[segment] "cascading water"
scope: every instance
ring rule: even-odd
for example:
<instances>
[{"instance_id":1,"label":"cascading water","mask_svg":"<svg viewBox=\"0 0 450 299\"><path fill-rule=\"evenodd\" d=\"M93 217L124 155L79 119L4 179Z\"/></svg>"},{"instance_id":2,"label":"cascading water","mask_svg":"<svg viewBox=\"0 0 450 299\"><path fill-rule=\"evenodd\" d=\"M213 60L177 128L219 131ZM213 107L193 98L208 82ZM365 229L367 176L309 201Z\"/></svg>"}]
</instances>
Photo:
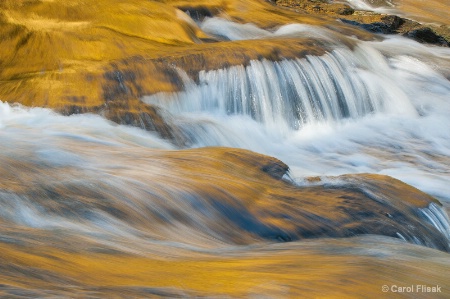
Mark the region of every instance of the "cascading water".
<instances>
[{"instance_id":1,"label":"cascading water","mask_svg":"<svg viewBox=\"0 0 450 299\"><path fill-rule=\"evenodd\" d=\"M437 205L433 203L428 206L430 207L421 210L421 211L427 220L440 230L447 238L450 243L450 221L448 215Z\"/></svg>"},{"instance_id":2,"label":"cascading water","mask_svg":"<svg viewBox=\"0 0 450 299\"><path fill-rule=\"evenodd\" d=\"M230 270L240 272L256 258L270 260L271 271L281 264L293 271L309 271L285 258L304 254L311 260L324 260L320 266L359 263L390 263L405 273L424 268L428 274L421 283L436 283L434 275L449 265L448 256L433 249L398 242L386 236L446 251L449 247L449 221L445 212L450 202L450 119L450 83L445 72L450 62L450 53L447 49L433 48L395 37L380 41L359 41L355 39L341 44L327 29L292 25L270 31L217 19L208 19L200 25L204 31L226 40L268 38L284 35L294 36L317 35L319 41L327 40L331 50L324 55L277 61L255 60L245 65L201 72L194 79L181 69L175 69L184 80L180 92L156 94L142 98L144 102L159 106L163 116L177 128L188 142L185 147L231 146L246 149L276 157L288 164L295 185L285 181L270 181L276 188L266 185L272 164L254 169L245 161L251 157L232 152L220 155L213 149L192 149L184 151L153 133L111 123L98 116L88 115L60 116L47 109L19 107L0 102L0 166L2 170L0 185L0 241L12 246L23 244L54 245L56 249L42 254L42 268L48 266L51 271L31 270L24 277L47 277L57 267L52 264L55 259L67 260L57 249L78 253L86 251L93 254L93 258L83 256L71 259L70 267L84 269L112 255L106 264L117 268L120 273L117 288L128 294L141 293L171 296L188 296L173 289L126 289L121 279L130 279L121 273L132 268L136 277L142 276L141 260L128 257L131 253L148 258L142 262L163 276L168 275L165 263L184 258L183 262L174 265L186 276L203 270L203 264L222 257L233 262L214 274L219 284L228 285L220 278ZM340 182L324 178L318 183L308 177L360 173L386 174L404 181L436 197L444 203L444 209L436 203L412 205L402 203L398 198L390 197L374 187L351 178ZM299 187L308 190L318 198L321 192L327 192L327 200L317 207L313 197L300 203L293 197ZM83 289L89 296L98 289L77 285L70 280L62 282L70 291ZM271 295L285 297L291 293L270 285L270 280L262 280ZM328 219L314 209L326 210L328 201L341 203ZM351 264L331 278L340 280L346 272L361 275ZM331 240L323 237L348 237L371 233L384 235ZM355 208L354 218L333 218ZM43 294L27 293L35 297L52 296L52 292ZM379 271L385 278L384 267L367 267ZM363 210L366 204L375 206L375 211ZM12 270L0 263L0 273ZM12 249L4 253L19 260ZM13 294L26 285L12 286ZM303 240L281 245L273 242ZM105 275L106 271L93 274L90 278ZM144 285L142 281L132 281L129 285ZM115 293L116 289L109 287L105 292ZM309 243L304 238L318 238ZM243 256L252 261L242 262ZM158 280L158 274L149 279Z\"/></svg>"},{"instance_id":3,"label":"cascading water","mask_svg":"<svg viewBox=\"0 0 450 299\"><path fill-rule=\"evenodd\" d=\"M450 190L447 185L449 156L448 122L450 85L446 77L450 60L450 54L447 49L427 47L406 39L391 37L383 41L365 42L359 41L353 49L334 43L334 50L322 56L308 56L302 59L271 62L266 60L252 61L247 66L236 66L225 69L199 72L198 78L189 78L182 69L177 70L183 79L183 91L176 93L161 93L142 98L144 102L157 105L172 115L173 120L192 147L224 145L249 149L281 158L290 166L293 174L301 181L303 177L316 175L370 172L390 175L407 182L447 202ZM254 27L247 27L219 19L221 31L212 26L209 32L233 39L236 35L235 31L245 36L254 31ZM291 35L304 34L299 28L285 26L274 33L266 31L266 36L278 32ZM320 39L332 40L331 33L316 28ZM202 24L214 24L215 19L209 19Z\"/></svg>"},{"instance_id":4,"label":"cascading water","mask_svg":"<svg viewBox=\"0 0 450 299\"><path fill-rule=\"evenodd\" d=\"M200 112L204 111L227 115L246 115L270 127L278 127L281 132L291 129L298 129L308 124L336 121L348 118L356 119L370 114L385 113L415 115L416 111L405 93L392 82L388 74L391 70L385 58L375 51L367 51L363 48L355 53L345 49L337 50L321 57L309 56L304 59L273 62L265 60L259 61L251 61L249 66L239 66L214 71L200 72L197 84L179 69L184 82L185 91L178 93L157 94L143 99L146 103L159 105L167 109L172 113L191 112ZM358 52L363 57L358 57Z\"/></svg>"}]
</instances>

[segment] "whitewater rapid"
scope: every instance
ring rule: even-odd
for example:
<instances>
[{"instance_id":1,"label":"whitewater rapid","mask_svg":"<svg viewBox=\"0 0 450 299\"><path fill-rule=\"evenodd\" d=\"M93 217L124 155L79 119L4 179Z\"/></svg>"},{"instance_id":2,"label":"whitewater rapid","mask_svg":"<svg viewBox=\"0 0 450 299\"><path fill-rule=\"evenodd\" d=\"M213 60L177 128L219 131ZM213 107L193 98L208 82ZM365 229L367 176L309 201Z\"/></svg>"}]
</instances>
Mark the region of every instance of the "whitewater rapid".
<instances>
[{"instance_id":1,"label":"whitewater rapid","mask_svg":"<svg viewBox=\"0 0 450 299\"><path fill-rule=\"evenodd\" d=\"M448 49L428 46L400 37L388 37L381 41L359 42L353 50L336 44L333 51L321 57L309 56L298 60L268 61L252 61L249 65L232 67L226 69L201 72L196 83L181 70L177 70L184 79L184 91L177 93L162 93L143 98L146 103L158 105L172 115L178 125L192 141L191 147L214 146L218 145L244 148L277 157L289 165L293 176L300 183L308 176L338 175L348 173L373 173L389 175L406 182L446 202L450 202L450 109L450 90L449 73L450 53ZM203 24L203 29L212 34L223 36L229 39L240 39L244 36L264 36L282 34L304 34L300 27L290 26L271 32L260 30L256 33L253 25L240 25L221 19L208 19ZM330 34L324 38L330 40Z\"/></svg>"},{"instance_id":2,"label":"whitewater rapid","mask_svg":"<svg viewBox=\"0 0 450 299\"><path fill-rule=\"evenodd\" d=\"M162 93L143 98L144 102L159 106L164 117L180 130L187 142L185 148L216 146L243 148L278 158L290 166L290 175L298 185L310 184L307 178L313 176L325 177L343 174L370 173L390 175L438 198L448 208L450 204L450 83L447 78L450 53L448 49L425 46L403 38L393 37L378 41L354 41L357 45L352 49L332 41L333 50L320 57L309 56L297 60L267 61L252 61L248 65L201 72L197 81L187 76L184 70L176 70L184 78L183 91L176 93ZM32 108L0 103L0 164L7 165L6 170L26 176L28 162L43 170L49 181L55 180L51 173L45 173L46 168L70 167L67 177L60 178L63 184L72 184L77 188L85 188L94 194L102 194L102 190L109 190L103 196L114 203L122 202L124 198L133 198L125 204L138 212L139 206L133 206L164 184L164 176L171 177L170 165L152 169L141 168L150 157L141 157L144 151L181 149L168 140L161 139L157 133L115 124L96 115L82 115L62 116L44 108ZM2 210L2 217L6 219L17 217L20 224L38 228L66 227L96 234L105 234L109 237L124 235L134 238L139 233L125 223L118 223L102 214L83 215L90 224L85 226L68 222L61 216L50 218L28 199L17 199L13 193L2 194L6 204L14 199L25 203ZM211 24L209 33L223 36L230 40L251 35L255 28L219 19L204 21ZM265 34L312 35L301 26L289 26ZM185 231L181 233L189 244L196 232ZM160 175L159 183L148 188L145 182ZM318 29L324 35L317 39L333 40L329 32ZM217 33L211 23L220 22L221 31ZM11 168L16 164L25 168ZM198 244L209 243L197 240Z\"/></svg>"},{"instance_id":3,"label":"whitewater rapid","mask_svg":"<svg viewBox=\"0 0 450 299\"><path fill-rule=\"evenodd\" d=\"M196 73L167 64L167 75L176 74L177 92L146 95L140 100L153 106L173 134L165 139L157 132L118 124L93 113L63 116L49 109L0 102L0 298L197 298L201 297L260 298L360 298L388 296L429 297L429 293L394 293L398 288L415 286L443 288L437 297L447 298L450 242L450 77L450 50L421 44L401 37L376 36L369 42L335 32L336 28L293 24L265 30L251 24L237 24L225 18L204 18L196 24L211 37L206 41L224 43L242 40L283 39L278 42L307 40L308 47L319 47L321 56L307 55L301 48L297 59L255 60L221 69L209 69ZM442 203L410 186L389 177L374 174L388 175L401 180L435 197ZM360 4L374 1L347 1Z\"/></svg>"}]
</instances>

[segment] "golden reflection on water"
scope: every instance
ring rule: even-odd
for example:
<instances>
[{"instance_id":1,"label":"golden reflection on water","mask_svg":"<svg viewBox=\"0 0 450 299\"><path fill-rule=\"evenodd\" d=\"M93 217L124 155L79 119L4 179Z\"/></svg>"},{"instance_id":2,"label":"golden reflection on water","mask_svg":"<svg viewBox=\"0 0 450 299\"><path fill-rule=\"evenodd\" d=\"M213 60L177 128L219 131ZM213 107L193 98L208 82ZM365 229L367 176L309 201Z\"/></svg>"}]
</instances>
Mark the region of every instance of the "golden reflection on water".
<instances>
[{"instance_id":1,"label":"golden reflection on water","mask_svg":"<svg viewBox=\"0 0 450 299\"><path fill-rule=\"evenodd\" d=\"M450 26L450 20L449 16L450 8L450 1L446 0L396 0L395 3L400 11L406 14L406 16L421 22L442 24Z\"/></svg>"},{"instance_id":2,"label":"golden reflection on water","mask_svg":"<svg viewBox=\"0 0 450 299\"><path fill-rule=\"evenodd\" d=\"M431 245L435 240L426 234L434 229L418 221L417 210L435 201L431 197L394 179L374 175L344 176L340 178L351 185L328 187L321 185L298 188L279 178L287 166L278 160L246 151L214 148L185 151L160 151L115 144L110 145L81 142L79 137L67 136L42 151L19 143L12 148L2 143L0 161L0 198L2 202L0 214L0 296L8 298L71 297L82 298L177 297L202 296L322 298L381 298L383 285L407 286L417 284L442 286L443 290L435 298L448 298L450 261L447 253L379 236L332 239L328 237L350 237L361 233L393 235L398 230L408 232L410 226ZM327 49L313 45L309 39L297 40L283 39L207 44L201 41L207 36L192 24L182 19L175 7L190 6L192 1L116 1L108 0L68 2L58 1L8 1L0 3L0 28L2 48L16 51L0 51L1 81L0 96L30 105L55 107L72 104L88 107L105 104L103 91L114 63L137 71L137 81L146 92L169 91L178 88L156 64L142 66L142 62L160 57L198 71L205 67L218 68L224 63L240 64L260 55L267 57L279 52L289 55L301 55L292 50L308 53L320 54ZM338 32L352 33L368 40L372 35L325 18L299 15L273 7L262 1L196 1L197 5L223 11L235 21L251 22L266 28L296 22L327 26ZM431 3L432 15L440 15L449 5L436 2ZM412 1L404 1L401 10L419 13ZM415 298L429 298L429 293L387 294ZM399 224L391 217L399 212L407 221ZM367 190L381 196L376 200L365 194ZM295 240L281 245L275 242ZM54 155L63 155L61 161Z\"/></svg>"},{"instance_id":3,"label":"golden reflection on water","mask_svg":"<svg viewBox=\"0 0 450 299\"><path fill-rule=\"evenodd\" d=\"M144 252L137 255L121 253L97 253L84 250L61 250L50 246L30 247L1 243L2 255L0 281L11 289L31 291L83 297L90 293L92 298L105 297L126 298L131 295L141 298L163 295L168 297L213 296L284 298L380 298L384 296L381 287L385 285L409 286L416 285L442 286L443 293L433 294L432 298L448 298L448 281L446 273L450 266L450 261L447 254L422 247L410 245L385 238L373 236L338 240L323 240L261 245L244 248L232 248L216 253L200 253L192 251L187 254L185 249L179 249L180 255L160 256L149 255ZM430 298L430 294L421 293L391 294L387 297L424 298ZM5 287L2 294L7 297L9 293Z\"/></svg>"},{"instance_id":4,"label":"golden reflection on water","mask_svg":"<svg viewBox=\"0 0 450 299\"><path fill-rule=\"evenodd\" d=\"M252 59L266 58L275 59L301 57L307 54L320 54L324 52L313 40L301 39L273 39L269 40L213 43L204 41L212 38L203 32L180 9L194 9L205 8L218 15L242 23L253 23L265 28L274 28L286 24L297 23L324 25L336 32L367 39L373 38L371 34L329 18L298 14L275 7L263 1L252 0L202 1L117 1L113 0L53 1L30 0L26 1L0 1L0 47L9 51L0 51L0 82L0 99L12 102L16 101L28 106L50 107L63 110L68 107L75 106L88 111L96 111L109 104L112 97L117 101L125 100L135 106L141 96L163 91L176 91L182 87L174 81L173 66L188 70L194 75L204 69L216 69L230 65L245 64ZM121 92L114 74L119 70L126 74L123 79L128 93ZM337 39L346 39L337 33Z\"/></svg>"},{"instance_id":5,"label":"golden reflection on water","mask_svg":"<svg viewBox=\"0 0 450 299\"><path fill-rule=\"evenodd\" d=\"M83 158L70 167L70 155L63 161L49 157L37 167L38 154L18 149L0 158L0 165L8 171L2 173L1 187L3 200L0 247L0 294L7 298L19 293L25 297L78 296L82 298L127 298L213 296L287 298L365 298L382 296L381 286L387 284L409 285L417 284L449 286L446 273L450 263L447 253L381 236L332 239L328 236L344 236L346 231L366 229L374 234L391 226L406 236L409 226L417 226L414 232L420 235L430 234L416 222L412 207L422 208L434 201L431 197L394 179L377 175L343 176L339 179L349 184L325 188L321 185L298 188L278 179L286 166L276 159L239 149L207 148L183 151L168 151L100 145L90 147L68 140L55 148L76 151ZM305 240L307 231L316 233L315 240ZM395 222L399 219L409 219L405 227ZM378 202L364 192L379 194ZM281 243L289 237L299 241ZM396 213L404 213L398 218L389 218ZM418 298L428 298L422 294L413 294ZM277 233L284 239L274 240ZM83 167L88 160L91 166ZM441 293L437 298L446 298ZM94 166L95 172L88 170Z\"/></svg>"}]
</instances>

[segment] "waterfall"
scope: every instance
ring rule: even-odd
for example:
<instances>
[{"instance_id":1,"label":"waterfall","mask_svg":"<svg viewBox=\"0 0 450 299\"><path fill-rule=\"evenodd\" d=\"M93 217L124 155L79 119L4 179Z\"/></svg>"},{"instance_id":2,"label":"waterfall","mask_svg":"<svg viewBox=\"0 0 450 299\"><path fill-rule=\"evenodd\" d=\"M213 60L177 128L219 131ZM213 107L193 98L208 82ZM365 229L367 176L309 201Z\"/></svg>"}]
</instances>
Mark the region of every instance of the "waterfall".
<instances>
[{"instance_id":1,"label":"waterfall","mask_svg":"<svg viewBox=\"0 0 450 299\"><path fill-rule=\"evenodd\" d=\"M392 82L392 73L396 71L390 67L388 59L375 50L362 48L352 52L348 49L337 49L323 56L308 56L302 59L277 61L259 60L252 61L246 66L235 66L224 69L199 72L197 83L182 70L177 69L184 81L184 90L177 93L159 93L142 99L147 103L160 106L175 114L186 112L210 112L225 115L245 115L270 127L278 127L280 131L297 130L308 124L326 122L333 122L345 119L357 119L374 113L389 113L413 115L417 113L414 107L403 90Z\"/></svg>"}]
</instances>

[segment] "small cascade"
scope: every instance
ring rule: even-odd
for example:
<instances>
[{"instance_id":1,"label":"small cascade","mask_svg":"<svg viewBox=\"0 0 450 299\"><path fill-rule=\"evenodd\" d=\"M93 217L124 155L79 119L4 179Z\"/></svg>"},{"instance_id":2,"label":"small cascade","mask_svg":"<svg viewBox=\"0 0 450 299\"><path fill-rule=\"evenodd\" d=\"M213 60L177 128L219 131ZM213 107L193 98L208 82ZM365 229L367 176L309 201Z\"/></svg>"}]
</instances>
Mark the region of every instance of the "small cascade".
<instances>
[{"instance_id":1,"label":"small cascade","mask_svg":"<svg viewBox=\"0 0 450 299\"><path fill-rule=\"evenodd\" d=\"M307 124L335 121L346 119L357 119L373 113L389 113L415 115L416 111L403 90L392 82L392 73L396 71L390 67L386 58L374 49L358 49L353 52L346 48L335 50L323 56L308 56L302 59L277 61L273 62L268 60L252 61L246 66L235 66L225 69L199 72L197 84L182 70L177 70L184 81L184 90L177 93L159 93L142 99L147 103L161 106L173 114L206 112L222 115L246 115L269 127L275 127L280 131L298 130Z\"/></svg>"},{"instance_id":2,"label":"small cascade","mask_svg":"<svg viewBox=\"0 0 450 299\"><path fill-rule=\"evenodd\" d=\"M434 203L431 203L428 207L420 210L424 219L426 220L439 230L449 241L449 245L450 243L450 221L448 216L444 210L438 205Z\"/></svg>"},{"instance_id":3,"label":"small cascade","mask_svg":"<svg viewBox=\"0 0 450 299\"><path fill-rule=\"evenodd\" d=\"M272 9L261 1L224 1L220 3L177 1L178 32L188 35L182 45L165 37L160 50L151 30L153 20L159 29L173 23L168 17L176 8L159 12L139 6L139 18L150 18L149 28L136 26L127 9L140 1L104 7L117 11L118 19L104 17L97 22L77 21L78 7L50 10L72 17L66 23L29 14L33 19L16 19L16 14L0 13L0 21L14 22L2 29L20 43L28 43L15 36L17 30L28 33L42 26L43 38L49 29L71 25L47 41L56 45L66 69L39 69L31 58L29 64L37 72L17 74L8 59L4 73L12 79L17 95L50 103L52 91L59 96L71 85L89 88L108 82L99 92L120 96L107 96L104 115L120 114L119 120L140 115L157 115L171 137L111 122L100 116L86 113L64 116L45 108L29 108L0 101L0 298L55 298L238 297L300 298L305 297L377 297L389 287L387 294L428 297L428 293L417 291L424 286L449 291L450 220L445 210L430 195L442 200L445 208L450 206L450 49L427 46L402 37L380 37L368 42L336 32L340 24L317 19L317 25L292 24L270 29L210 17L216 13L236 20L247 10L259 20L258 7ZM271 43L258 45L260 39L278 39L293 51L290 59L277 59L281 53L274 44L273 61L258 59L221 69L197 69L212 59L229 66L236 60L222 61L216 50L238 40L237 45L262 48ZM71 59L61 37L72 34L85 49L92 50L86 38L100 45L115 31L118 50L111 49L109 55L123 52L128 58L105 59L77 53L83 63ZM355 6L376 10L391 9L391 0L347 0ZM178 84L176 92L151 94L141 100L155 106L156 112L128 96L152 92L161 83L164 88ZM144 30L143 40L124 48L135 28ZM40 99L33 86L48 84L48 98ZM96 105L87 95L61 101ZM205 49L205 63L197 59L192 69L189 62ZM297 37L309 42L298 48L288 42ZM181 9L197 15L199 30ZM44 11L46 1L34 1L33 10ZM123 77L115 75L101 79L102 72L114 69ZM86 67L86 83L73 76ZM322 56L305 55L313 47L321 50ZM141 83L151 74L162 74L158 80ZM125 31L116 30L115 20L128 25ZM185 69L174 68L182 58ZM163 1L147 1L158 8ZM194 45L194 36L206 42ZM416 292L400 292L411 286ZM14 51L26 53L25 45ZM151 61L156 64L143 71Z\"/></svg>"}]
</instances>

